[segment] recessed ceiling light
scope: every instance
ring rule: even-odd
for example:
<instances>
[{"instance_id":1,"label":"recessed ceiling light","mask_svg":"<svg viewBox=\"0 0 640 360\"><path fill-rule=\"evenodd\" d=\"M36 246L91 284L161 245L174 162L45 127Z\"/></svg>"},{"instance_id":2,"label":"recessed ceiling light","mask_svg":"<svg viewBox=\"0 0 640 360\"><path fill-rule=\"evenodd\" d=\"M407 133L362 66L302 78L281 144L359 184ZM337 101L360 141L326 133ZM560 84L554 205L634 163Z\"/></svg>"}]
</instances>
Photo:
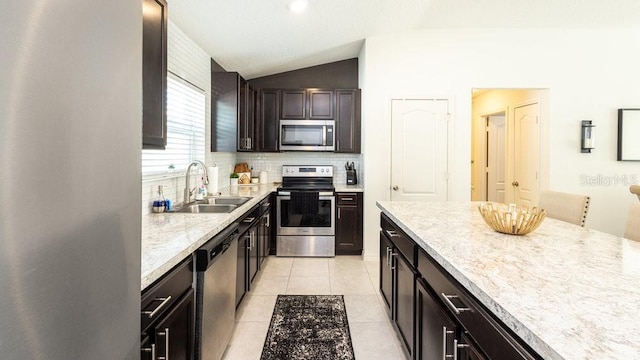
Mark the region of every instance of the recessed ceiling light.
<instances>
[{"instance_id":1,"label":"recessed ceiling light","mask_svg":"<svg viewBox=\"0 0 640 360\"><path fill-rule=\"evenodd\" d=\"M308 4L308 0L294 0L289 3L288 7L292 12L297 13L301 13L305 9Z\"/></svg>"}]
</instances>

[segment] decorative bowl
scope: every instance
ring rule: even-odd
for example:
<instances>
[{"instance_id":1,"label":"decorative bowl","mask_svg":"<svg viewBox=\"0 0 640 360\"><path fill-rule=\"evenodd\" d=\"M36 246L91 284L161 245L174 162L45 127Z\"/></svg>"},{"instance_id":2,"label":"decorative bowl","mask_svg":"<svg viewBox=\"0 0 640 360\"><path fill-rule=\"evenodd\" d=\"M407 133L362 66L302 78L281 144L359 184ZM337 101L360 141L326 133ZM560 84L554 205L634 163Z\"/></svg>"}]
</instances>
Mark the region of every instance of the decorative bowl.
<instances>
[{"instance_id":1,"label":"decorative bowl","mask_svg":"<svg viewBox=\"0 0 640 360\"><path fill-rule=\"evenodd\" d=\"M503 204L484 203L478 207L480 213L485 222L494 230L501 233L516 235L525 235L535 230L542 222L546 216L546 210L536 207L529 208L528 206L516 207L514 203L509 205Z\"/></svg>"}]
</instances>

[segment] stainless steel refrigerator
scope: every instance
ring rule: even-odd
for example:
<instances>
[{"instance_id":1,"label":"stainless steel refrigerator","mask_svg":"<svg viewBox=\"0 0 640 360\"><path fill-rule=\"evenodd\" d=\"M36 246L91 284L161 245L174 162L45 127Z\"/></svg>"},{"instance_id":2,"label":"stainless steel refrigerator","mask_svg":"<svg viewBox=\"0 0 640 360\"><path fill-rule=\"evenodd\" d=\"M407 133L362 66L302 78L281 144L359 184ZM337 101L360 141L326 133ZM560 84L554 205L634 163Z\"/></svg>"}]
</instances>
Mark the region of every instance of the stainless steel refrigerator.
<instances>
[{"instance_id":1,"label":"stainless steel refrigerator","mask_svg":"<svg viewBox=\"0 0 640 360\"><path fill-rule=\"evenodd\" d=\"M140 167L142 91L142 6L140 0L80 1L19 0L3 2L0 14L0 195L0 359L139 359L141 182Z\"/></svg>"}]
</instances>

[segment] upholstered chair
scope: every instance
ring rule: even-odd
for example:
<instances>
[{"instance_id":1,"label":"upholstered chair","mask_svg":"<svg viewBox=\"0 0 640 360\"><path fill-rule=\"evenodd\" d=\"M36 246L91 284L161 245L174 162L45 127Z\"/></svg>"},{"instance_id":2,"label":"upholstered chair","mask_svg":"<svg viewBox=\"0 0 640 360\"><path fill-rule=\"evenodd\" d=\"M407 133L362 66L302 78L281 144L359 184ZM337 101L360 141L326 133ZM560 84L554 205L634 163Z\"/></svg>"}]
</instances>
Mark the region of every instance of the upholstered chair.
<instances>
[{"instance_id":1,"label":"upholstered chair","mask_svg":"<svg viewBox=\"0 0 640 360\"><path fill-rule=\"evenodd\" d=\"M584 227L589 208L590 200L589 196L552 191L543 191L540 195L539 207L546 210L547 214L547 217L571 223Z\"/></svg>"},{"instance_id":2,"label":"upholstered chair","mask_svg":"<svg viewBox=\"0 0 640 360\"><path fill-rule=\"evenodd\" d=\"M636 195L640 201L640 185L631 185L629 189L631 193Z\"/></svg>"},{"instance_id":3,"label":"upholstered chair","mask_svg":"<svg viewBox=\"0 0 640 360\"><path fill-rule=\"evenodd\" d=\"M624 236L625 238L637 241L640 241L640 203L633 203L629 209Z\"/></svg>"}]
</instances>

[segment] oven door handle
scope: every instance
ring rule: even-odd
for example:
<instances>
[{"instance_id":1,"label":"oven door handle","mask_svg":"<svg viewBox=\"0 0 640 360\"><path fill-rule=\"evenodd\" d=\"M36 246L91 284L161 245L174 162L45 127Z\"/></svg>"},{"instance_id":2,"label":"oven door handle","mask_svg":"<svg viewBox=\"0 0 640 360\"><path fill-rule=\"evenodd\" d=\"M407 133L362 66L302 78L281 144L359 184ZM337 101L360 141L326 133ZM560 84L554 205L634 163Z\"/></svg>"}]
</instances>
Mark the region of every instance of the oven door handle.
<instances>
[{"instance_id":1,"label":"oven door handle","mask_svg":"<svg viewBox=\"0 0 640 360\"><path fill-rule=\"evenodd\" d=\"M335 198L335 196L319 196L318 200L334 200ZM278 198L282 200L290 200L290 196L288 195L278 195Z\"/></svg>"}]
</instances>

